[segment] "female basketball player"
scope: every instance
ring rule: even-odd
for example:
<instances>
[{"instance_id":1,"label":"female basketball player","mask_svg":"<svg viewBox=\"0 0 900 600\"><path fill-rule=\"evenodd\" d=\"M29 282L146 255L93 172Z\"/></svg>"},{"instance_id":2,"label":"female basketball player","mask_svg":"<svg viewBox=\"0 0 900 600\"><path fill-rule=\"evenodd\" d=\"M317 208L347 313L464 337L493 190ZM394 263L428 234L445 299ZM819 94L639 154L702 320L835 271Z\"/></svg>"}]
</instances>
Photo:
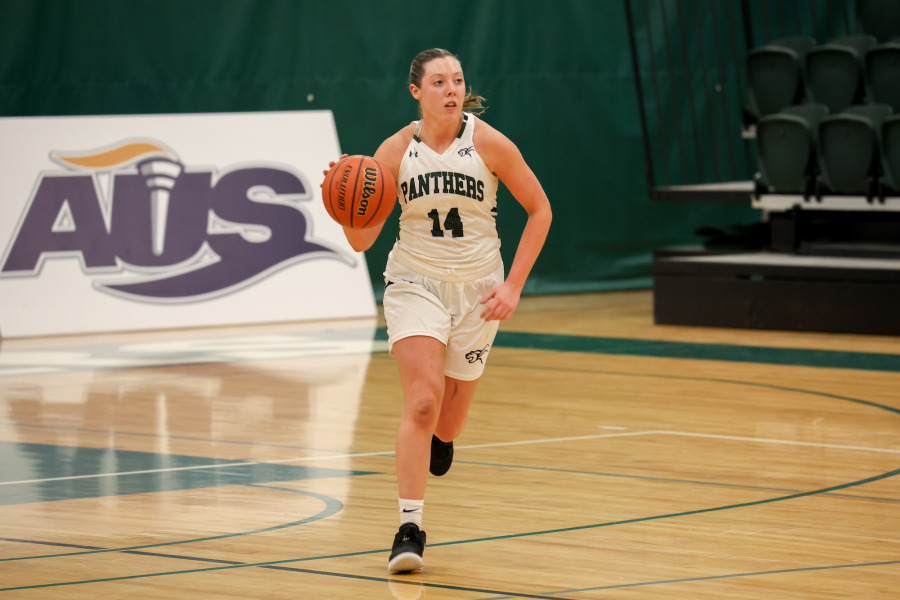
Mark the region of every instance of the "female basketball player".
<instances>
[{"instance_id":1,"label":"female basketball player","mask_svg":"<svg viewBox=\"0 0 900 600\"><path fill-rule=\"evenodd\" d=\"M453 457L452 443L464 427L479 377L481 376L500 322L509 318L517 306L521 291L545 241L551 222L551 208L544 190L512 141L479 118L484 98L467 91L460 61L447 50L431 49L417 55L410 67L409 91L419 104L421 118L385 140L373 155L395 176L401 205L399 237L387 260L383 304L391 352L397 363L404 395L404 407L395 447L401 522L388 563L391 573L422 569L425 540L422 518L428 471L439 477L448 471ZM496 222L498 178L528 213L527 222L505 281ZM346 237L354 250L363 251L372 246L382 227L360 230L345 228Z\"/></svg>"}]
</instances>

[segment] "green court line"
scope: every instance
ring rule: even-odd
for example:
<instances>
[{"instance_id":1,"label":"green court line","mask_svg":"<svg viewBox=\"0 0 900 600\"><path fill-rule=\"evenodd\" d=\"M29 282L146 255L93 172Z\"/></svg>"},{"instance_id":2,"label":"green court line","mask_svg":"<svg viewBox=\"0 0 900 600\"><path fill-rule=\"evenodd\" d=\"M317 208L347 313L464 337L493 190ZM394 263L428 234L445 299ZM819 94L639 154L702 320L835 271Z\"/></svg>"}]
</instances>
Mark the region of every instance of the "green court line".
<instances>
[{"instance_id":1,"label":"green court line","mask_svg":"<svg viewBox=\"0 0 900 600\"><path fill-rule=\"evenodd\" d=\"M636 518L597 524L591 524L533 532L495 536L474 539L439 543L430 545L430 547L445 546L487 541L494 541L569 532L654 521L664 519L674 518L749 507L768 504L828 493L835 491L863 485L890 478L900 474L900 467L898 469L853 482L838 485L823 489L797 493L779 497L740 503L730 505Z\"/></svg>"},{"instance_id":2,"label":"green court line","mask_svg":"<svg viewBox=\"0 0 900 600\"><path fill-rule=\"evenodd\" d=\"M680 342L637 339L507 331L500 329L493 345L500 347L543 350L561 352L576 352L633 356L733 362L892 372L900 372L900 354L855 352L827 350ZM68 348L72 352L97 353L101 361L97 363L85 362L72 365L52 365L56 372L95 371L112 371L140 367L148 369L184 366L184 355L166 356L165 360L155 357L152 363L119 364L109 365L102 362L103 357L115 353L116 345ZM257 360L256 358L228 357L208 355L193 363L202 365L236 363ZM374 342L387 342L387 336L385 328L375 329ZM387 348L373 349L372 354L387 353ZM14 373L17 364L5 366ZM4 376L4 365L0 364L0 376ZM280 358L293 358L289 351ZM303 352L297 358L309 355Z\"/></svg>"},{"instance_id":3,"label":"green court line","mask_svg":"<svg viewBox=\"0 0 900 600\"><path fill-rule=\"evenodd\" d=\"M782 391L815 396L843 401L888 411L900 415L900 408L826 392L748 381L744 381L710 377L699 377L691 375L680 375L649 373L638 373L623 371L611 371L573 367L546 367L542 366L538 368L546 371L575 373L655 379L666 379L682 381L700 381L705 382L758 387L778 391ZM512 364L493 362L492 366L532 371L539 367L531 365Z\"/></svg>"},{"instance_id":4,"label":"green court line","mask_svg":"<svg viewBox=\"0 0 900 600\"><path fill-rule=\"evenodd\" d=\"M308 496L319 499L325 504L325 508L318 513L300 520L264 528L247 531L208 537L119 548L108 549L104 548L46 555L17 557L0 559L0 563L18 561L118 552L133 552L147 549L218 540L270 532L297 526L327 518L342 510L343 504L338 500L332 497L310 491L257 484L244 484L248 487L258 487ZM24 543L31 543L26 540L15 540Z\"/></svg>"},{"instance_id":5,"label":"green court line","mask_svg":"<svg viewBox=\"0 0 900 600\"><path fill-rule=\"evenodd\" d=\"M719 378L699 378L695 376L649 374L616 371L600 371L591 369L556 367L540 367L544 370L574 372L634 377L704 381L764 388L823 397L859 404L899 414L900 409L885 405L849 397L810 390L753 382L738 381ZM900 469L878 477L811 492L801 492L782 497L749 503L701 510L697 512L708 512L718 510L725 510L749 505L780 501L810 495L823 494L846 488L853 487L879 479L896 475ZM504 535L500 537L434 544L429 547L498 539L504 539ZM319 557L323 559L368 554L388 551L386 550L375 550L349 554ZM513 534L508 537L520 537L559 532L556 530L519 534ZM642 518L639 520L653 520L694 513L674 513L676 514ZM583 528L601 527L631 522L625 521L606 524L590 525L578 527ZM501 365L508 368L533 369L519 365ZM221 537L231 537L248 534L252 532L225 535ZM106 550L110 552L135 549L143 547ZM203 538L174 543L190 543L194 541L205 541ZM314 559L295 559L302 561Z\"/></svg>"},{"instance_id":6,"label":"green court line","mask_svg":"<svg viewBox=\"0 0 900 600\"><path fill-rule=\"evenodd\" d=\"M558 596L562 594L570 594L587 592L671 584L696 582L737 578L818 571L886 566L900 564L900 561L882 561L867 563L844 564L761 571L676 579L611 585L551 592L546 592L555 600L559 600ZM482 599L486 600L503 600L517 596L504 595Z\"/></svg>"},{"instance_id":7,"label":"green court line","mask_svg":"<svg viewBox=\"0 0 900 600\"><path fill-rule=\"evenodd\" d=\"M435 547L528 537L645 522L748 507L828 493L870 483L899 475L900 469L891 471L856 481L818 490L796 493L785 496L724 506L610 522L556 529L437 543L429 546ZM10 591L125 580L130 580L169 575L186 574L249 567L270 567L310 561L367 555L389 552L389 548L333 555L234 565L116 577L102 579L56 583L0 589L0 591ZM636 351L646 352L647 348L638 348L632 352L604 352L600 349L586 350L579 346L568 345L564 348L555 348L544 345L534 346L521 343L528 340L532 343L536 340L544 342L542 335L520 339L510 347L533 348L566 352L593 352L619 354L631 354L639 356L661 356L668 352L680 351L697 345L707 349L718 345L701 345L661 342L645 342L651 345L665 344L669 347L662 355L657 351L649 353L640 353ZM808 570L825 570L835 568L845 568L893 564L897 561L892 562L826 566L753 573L702 577L693 579L650 582L640 582L609 587L587 588L592 590L613 589L619 587L634 587L642 585L658 585L662 584L746 576L761 575ZM900 368L874 368L863 359L868 357L900 358L893 355L883 355L859 353L846 353L826 351L805 351L801 350L799 356L806 355L807 359L824 352L833 358L839 355L853 355L859 357L857 361L851 360L834 368L857 368L871 370L900 371ZM758 385L786 391L829 397L835 399L866 405L896 413L900 413L899 409L866 401L819 392L746 382L722 380L709 380L741 385ZM675 354L671 357L716 360L727 360L733 362L761 362L773 364L773 360L745 360L721 357L683 356ZM796 362L775 362L774 364L786 364L808 366L829 366L821 364L808 364ZM523 595L513 594L510 597L530 597L537 598L554 596ZM649 375L630 373L615 373L621 375L648 377ZM574 338L579 336L551 336L555 337ZM685 376L677 378L692 379L698 378ZM611 338L585 338L589 339L600 340ZM781 360L791 357L788 355L782 355ZM108 552L122 551L124 549L115 549ZM741 347L721 346L725 348L739 348ZM556 595L569 592L555 592ZM769 348L761 350L781 350ZM624 340L631 343L636 340ZM334 576L346 576L341 573ZM486 589L478 592L488 592Z\"/></svg>"},{"instance_id":8,"label":"green court line","mask_svg":"<svg viewBox=\"0 0 900 600\"><path fill-rule=\"evenodd\" d=\"M634 524L762 505L832 492L838 490L859 486L889 478L900 474L900 468L895 470L860 480L827 488L761 500L708 508L608 522L514 534L510 534L444 542L429 545L430 548L522 538L603 528L621 525ZM189 574L252 567L264 567L385 553L391 552L389 548L321 556L221 566L151 573L105 578L6 588L0 588L0 592L47 588L148 578L172 575Z\"/></svg>"},{"instance_id":9,"label":"green court line","mask_svg":"<svg viewBox=\"0 0 900 600\"><path fill-rule=\"evenodd\" d=\"M468 464L468 465L519 470L527 470L603 477L656 482L729 488L768 492L783 492L799 493L800 490L785 488L779 488L694 480L600 472L540 467L499 463L473 461L455 460L453 464ZM877 497L848 494L829 494L830 496L848 499L894 503L900 503L900 498Z\"/></svg>"},{"instance_id":10,"label":"green court line","mask_svg":"<svg viewBox=\"0 0 900 600\"><path fill-rule=\"evenodd\" d=\"M676 358L747 363L756 363L795 366L900 372L900 355L823 350L744 346L725 344L709 344L584 336L506 332L501 330L497 336L496 344L504 347L530 349L623 355L645 357Z\"/></svg>"},{"instance_id":11,"label":"green court line","mask_svg":"<svg viewBox=\"0 0 900 600\"><path fill-rule=\"evenodd\" d=\"M650 357L766 364L894 372L900 372L900 354L871 353L825 350L746 346L727 344L694 343L635 339L505 331L501 328L493 345L510 348ZM387 336L385 328L376 330L376 341L387 341Z\"/></svg>"},{"instance_id":12,"label":"green court line","mask_svg":"<svg viewBox=\"0 0 900 600\"><path fill-rule=\"evenodd\" d=\"M8 588L0 588L0 592L44 588L63 587L63 586L133 580L163 575L173 575L194 574L215 571L220 571L251 567L275 569L302 573L345 578L357 580L387 583L392 580L386 578L329 572L309 569L294 568L278 566L281 563L244 563L242 564L159 573L138 575L122 576L74 582L65 582ZM425 587L496 595L500 594L506 597L521 598L529 598L539 600L560 600L555 596L524 593L504 592L479 588L471 588L434 583L422 585ZM399 583L406 583L401 580Z\"/></svg>"}]
</instances>

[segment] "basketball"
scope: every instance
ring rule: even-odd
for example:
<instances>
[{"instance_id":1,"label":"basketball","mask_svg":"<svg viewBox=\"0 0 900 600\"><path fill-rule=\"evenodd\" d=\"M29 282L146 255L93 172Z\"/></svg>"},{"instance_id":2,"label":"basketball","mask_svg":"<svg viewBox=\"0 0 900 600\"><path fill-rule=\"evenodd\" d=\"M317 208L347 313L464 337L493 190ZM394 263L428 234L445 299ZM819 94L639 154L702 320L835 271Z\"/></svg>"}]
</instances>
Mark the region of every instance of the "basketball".
<instances>
[{"instance_id":1,"label":"basketball","mask_svg":"<svg viewBox=\"0 0 900 600\"><path fill-rule=\"evenodd\" d=\"M340 225L356 229L362 229L382 224L390 215L395 205L397 193L395 180L389 171L378 161L372 157L363 155L354 155L343 158L328 171L322 184L322 196L325 207L330 216Z\"/></svg>"}]
</instances>

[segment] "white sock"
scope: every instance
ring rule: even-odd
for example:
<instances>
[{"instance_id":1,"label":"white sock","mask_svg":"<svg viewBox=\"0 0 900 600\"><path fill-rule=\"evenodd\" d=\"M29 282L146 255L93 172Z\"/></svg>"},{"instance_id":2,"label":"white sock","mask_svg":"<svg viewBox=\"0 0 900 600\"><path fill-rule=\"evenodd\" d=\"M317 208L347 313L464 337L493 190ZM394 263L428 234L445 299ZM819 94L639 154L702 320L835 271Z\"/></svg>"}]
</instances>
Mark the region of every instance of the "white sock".
<instances>
[{"instance_id":1,"label":"white sock","mask_svg":"<svg viewBox=\"0 0 900 600\"><path fill-rule=\"evenodd\" d=\"M422 524L424 504L424 500L414 500L399 498L400 518L401 525L407 523L414 523L422 530Z\"/></svg>"}]
</instances>

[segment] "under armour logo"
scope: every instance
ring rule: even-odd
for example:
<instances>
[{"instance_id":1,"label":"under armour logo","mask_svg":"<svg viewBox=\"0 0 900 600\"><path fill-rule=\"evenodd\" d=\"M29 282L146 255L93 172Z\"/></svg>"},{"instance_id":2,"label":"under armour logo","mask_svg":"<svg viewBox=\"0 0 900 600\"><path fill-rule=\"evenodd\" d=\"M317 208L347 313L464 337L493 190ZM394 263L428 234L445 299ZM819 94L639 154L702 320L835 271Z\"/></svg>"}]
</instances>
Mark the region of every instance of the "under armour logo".
<instances>
[{"instance_id":1,"label":"under armour logo","mask_svg":"<svg viewBox=\"0 0 900 600\"><path fill-rule=\"evenodd\" d=\"M418 152L416 151L410 150L409 153L409 157L416 157L418 156Z\"/></svg>"},{"instance_id":2,"label":"under armour logo","mask_svg":"<svg viewBox=\"0 0 900 600\"><path fill-rule=\"evenodd\" d=\"M458 152L459 157L471 156L471 154L474 150L474 146L470 146L466 148L461 148Z\"/></svg>"}]
</instances>

